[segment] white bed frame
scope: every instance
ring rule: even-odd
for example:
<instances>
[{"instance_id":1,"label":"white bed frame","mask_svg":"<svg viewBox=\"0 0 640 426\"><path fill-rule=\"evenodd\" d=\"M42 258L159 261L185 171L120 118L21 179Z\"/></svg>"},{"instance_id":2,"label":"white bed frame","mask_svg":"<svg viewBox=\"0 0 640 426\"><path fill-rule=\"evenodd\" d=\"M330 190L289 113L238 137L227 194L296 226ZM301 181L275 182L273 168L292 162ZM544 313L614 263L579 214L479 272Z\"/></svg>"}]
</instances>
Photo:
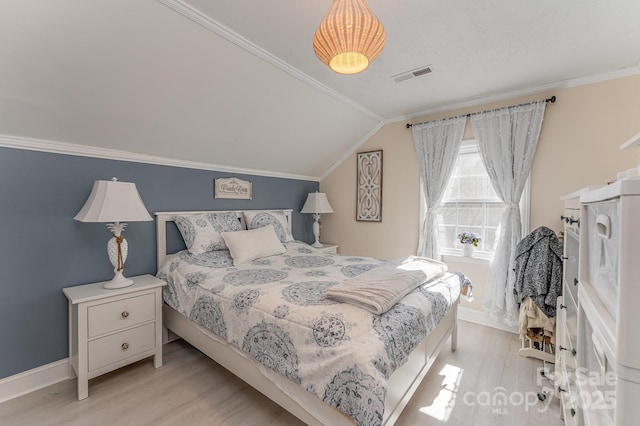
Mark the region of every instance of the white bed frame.
<instances>
[{"instance_id":1,"label":"white bed frame","mask_svg":"<svg viewBox=\"0 0 640 426\"><path fill-rule=\"evenodd\" d=\"M353 425L353 421L343 413L324 403L319 398L283 376L261 365L247 355L188 319L178 312L165 304L163 308L163 319L164 327L179 336L301 420L309 425ZM389 380L383 421L383 425L393 425L425 376L449 337L451 337L451 349L455 352L457 345L457 313L458 303L456 302L434 330L427 337L410 355L405 363L393 373ZM172 222L175 215L195 215L207 212L199 211L181 212L156 212L158 268L162 265L167 255L166 248L166 222ZM244 225L243 211L234 211L240 220ZM291 228L291 210L283 210L287 216Z\"/></svg>"}]
</instances>

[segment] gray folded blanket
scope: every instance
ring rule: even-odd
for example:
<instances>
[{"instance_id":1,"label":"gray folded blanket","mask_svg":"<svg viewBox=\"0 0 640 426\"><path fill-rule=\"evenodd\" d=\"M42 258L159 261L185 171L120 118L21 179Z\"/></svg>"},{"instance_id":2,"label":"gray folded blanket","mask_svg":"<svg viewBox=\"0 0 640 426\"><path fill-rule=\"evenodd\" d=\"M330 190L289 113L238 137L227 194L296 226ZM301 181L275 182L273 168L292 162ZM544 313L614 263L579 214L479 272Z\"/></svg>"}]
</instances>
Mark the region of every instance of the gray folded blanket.
<instances>
[{"instance_id":1,"label":"gray folded blanket","mask_svg":"<svg viewBox=\"0 0 640 426\"><path fill-rule=\"evenodd\" d=\"M415 256L410 256L389 263L377 268L370 270L327 289L326 297L341 302L353 304L375 314L383 314L402 298L422 284L447 271L447 265L434 259Z\"/></svg>"}]
</instances>

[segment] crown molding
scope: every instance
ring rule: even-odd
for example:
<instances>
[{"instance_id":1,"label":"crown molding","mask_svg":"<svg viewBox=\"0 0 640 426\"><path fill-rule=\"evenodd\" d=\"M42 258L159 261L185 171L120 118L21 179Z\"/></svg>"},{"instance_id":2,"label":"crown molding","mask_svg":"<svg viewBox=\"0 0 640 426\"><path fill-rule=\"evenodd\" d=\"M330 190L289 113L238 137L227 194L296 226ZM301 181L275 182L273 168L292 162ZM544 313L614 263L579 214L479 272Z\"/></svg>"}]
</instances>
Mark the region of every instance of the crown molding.
<instances>
[{"instance_id":1,"label":"crown molding","mask_svg":"<svg viewBox=\"0 0 640 426\"><path fill-rule=\"evenodd\" d=\"M385 121L382 117L367 109L353 100L337 92L300 71L271 53L265 50L203 13L180 0L157 0L157 1L221 37L276 67L312 87L355 109L356 109L381 122Z\"/></svg>"},{"instance_id":2,"label":"crown molding","mask_svg":"<svg viewBox=\"0 0 640 426\"><path fill-rule=\"evenodd\" d=\"M125 151L49 140L6 135L0 135L0 147L60 154L140 163L160 165L192 169L234 173L258 176L282 178L311 181L320 181L318 177L267 171L263 170L217 165L208 163L191 161Z\"/></svg>"},{"instance_id":3,"label":"crown molding","mask_svg":"<svg viewBox=\"0 0 640 426\"><path fill-rule=\"evenodd\" d=\"M611 72L561 81L546 84L518 90L477 98L433 108L397 117L385 120L385 124L390 124L444 112L452 111L484 105L491 103L504 101L516 98L521 97L544 93L554 90L564 89L598 83L601 82L640 74L640 62L638 65Z\"/></svg>"}]
</instances>

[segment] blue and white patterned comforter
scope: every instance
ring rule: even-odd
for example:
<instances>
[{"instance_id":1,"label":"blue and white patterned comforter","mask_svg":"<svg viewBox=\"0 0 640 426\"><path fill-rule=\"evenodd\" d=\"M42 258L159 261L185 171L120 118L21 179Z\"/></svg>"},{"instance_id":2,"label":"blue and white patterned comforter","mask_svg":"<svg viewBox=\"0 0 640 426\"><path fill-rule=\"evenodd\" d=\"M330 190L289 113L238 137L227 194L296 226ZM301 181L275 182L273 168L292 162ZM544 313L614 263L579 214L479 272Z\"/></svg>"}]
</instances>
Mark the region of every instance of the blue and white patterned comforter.
<instances>
[{"instance_id":1,"label":"blue and white patterned comforter","mask_svg":"<svg viewBox=\"0 0 640 426\"><path fill-rule=\"evenodd\" d=\"M196 323L247 353L259 362L295 382L327 403L350 416L359 425L378 425L382 422L388 377L439 322L459 296L464 276L449 273L416 289L382 315L375 315L355 306L325 299L326 288L386 263L378 259L327 254L298 241L285 243L287 250L285 254L260 259L235 267L227 249L191 256L186 250L169 257L156 276L169 283L164 288L164 299L166 303Z\"/></svg>"}]
</instances>

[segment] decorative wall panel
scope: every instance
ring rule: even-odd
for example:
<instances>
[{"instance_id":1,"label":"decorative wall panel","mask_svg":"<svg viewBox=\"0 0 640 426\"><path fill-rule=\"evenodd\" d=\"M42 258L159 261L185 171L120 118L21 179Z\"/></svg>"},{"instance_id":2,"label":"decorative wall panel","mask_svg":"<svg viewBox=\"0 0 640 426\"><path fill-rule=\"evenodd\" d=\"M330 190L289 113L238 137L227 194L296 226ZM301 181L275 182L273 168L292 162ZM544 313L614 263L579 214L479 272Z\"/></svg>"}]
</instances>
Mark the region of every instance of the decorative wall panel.
<instances>
[{"instance_id":1,"label":"decorative wall panel","mask_svg":"<svg viewBox=\"0 0 640 426\"><path fill-rule=\"evenodd\" d=\"M382 150L376 151L363 152L357 154L357 194L356 221L366 221L381 222L382 194Z\"/></svg>"}]
</instances>

